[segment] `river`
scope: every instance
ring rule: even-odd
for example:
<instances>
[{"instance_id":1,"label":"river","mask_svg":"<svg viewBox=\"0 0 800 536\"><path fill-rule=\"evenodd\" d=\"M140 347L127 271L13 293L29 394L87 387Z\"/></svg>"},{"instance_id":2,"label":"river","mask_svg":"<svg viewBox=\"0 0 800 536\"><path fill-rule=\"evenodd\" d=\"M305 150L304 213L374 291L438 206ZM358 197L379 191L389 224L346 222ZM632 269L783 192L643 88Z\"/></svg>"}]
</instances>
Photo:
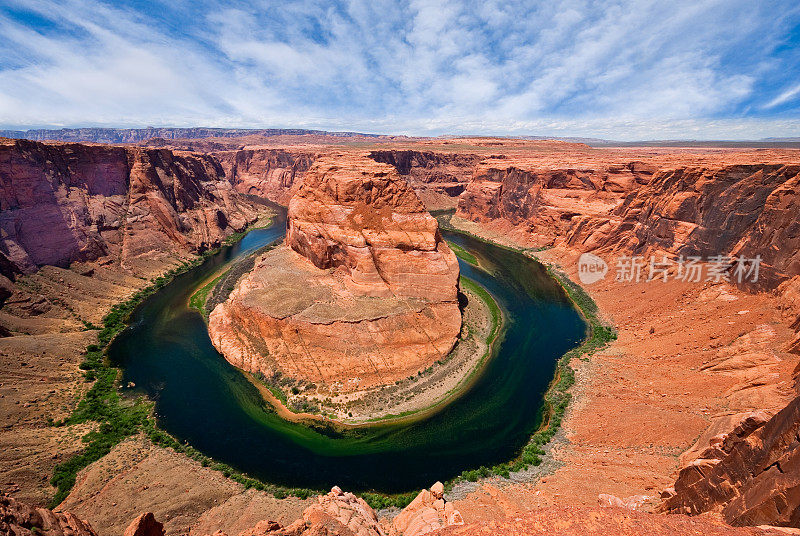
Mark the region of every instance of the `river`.
<instances>
[{"instance_id":1,"label":"river","mask_svg":"<svg viewBox=\"0 0 800 536\"><path fill-rule=\"evenodd\" d=\"M543 266L521 254L456 233L444 232L445 238L459 245L480 259L481 270L459 260L463 274L488 289L502 308L506 319L504 335L498 343L496 355L485 368L480 378L462 395L431 416L418 421L370 426L344 431L313 428L285 421L276 415L240 371L228 364L212 346L201 314L187 308L188 298L198 285L225 264L252 253L283 236L286 222L282 214L269 229L252 230L239 243L222 249L197 268L178 277L146 301L132 314L130 326L108 347L110 360L123 369L123 385L134 382L136 390L153 398L159 426L203 453L264 481L292 487L323 489L336 485L352 491L404 492L426 487L436 480L446 481L463 470L496 464L514 457L540 424L543 395L552 378L558 357L582 342L586 325L557 282L549 276Z\"/></svg>"}]
</instances>

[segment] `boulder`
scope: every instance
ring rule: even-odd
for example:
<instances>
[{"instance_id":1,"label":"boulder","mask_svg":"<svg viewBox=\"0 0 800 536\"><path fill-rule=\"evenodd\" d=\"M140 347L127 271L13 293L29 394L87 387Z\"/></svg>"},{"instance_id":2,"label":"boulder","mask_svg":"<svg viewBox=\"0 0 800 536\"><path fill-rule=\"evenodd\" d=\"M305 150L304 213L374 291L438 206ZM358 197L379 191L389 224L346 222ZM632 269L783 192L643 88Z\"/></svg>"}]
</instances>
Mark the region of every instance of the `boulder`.
<instances>
[{"instance_id":1,"label":"boulder","mask_svg":"<svg viewBox=\"0 0 800 536\"><path fill-rule=\"evenodd\" d=\"M152 512L147 512L137 517L125 530L123 536L164 536L165 532L163 524L157 521Z\"/></svg>"},{"instance_id":2,"label":"boulder","mask_svg":"<svg viewBox=\"0 0 800 536\"><path fill-rule=\"evenodd\" d=\"M463 519L459 511L454 508L451 503L446 502L443 496L444 488L442 482L437 482L428 490L422 490L413 501L400 512L394 519L392 523L392 528L395 533L405 536L420 536L448 526L463 525Z\"/></svg>"}]
</instances>

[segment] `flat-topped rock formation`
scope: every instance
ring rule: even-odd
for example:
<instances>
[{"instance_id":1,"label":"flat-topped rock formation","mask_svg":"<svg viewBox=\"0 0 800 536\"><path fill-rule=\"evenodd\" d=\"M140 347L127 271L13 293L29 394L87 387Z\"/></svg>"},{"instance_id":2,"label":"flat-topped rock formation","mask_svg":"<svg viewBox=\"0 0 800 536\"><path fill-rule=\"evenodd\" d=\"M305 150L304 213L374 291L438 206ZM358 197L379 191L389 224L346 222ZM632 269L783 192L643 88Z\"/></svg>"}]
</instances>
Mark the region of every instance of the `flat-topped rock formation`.
<instances>
[{"instance_id":1,"label":"flat-topped rock formation","mask_svg":"<svg viewBox=\"0 0 800 536\"><path fill-rule=\"evenodd\" d=\"M301 380L320 382L341 392L388 384L414 374L446 355L452 348L461 330L461 316L457 301L459 268L456 257L441 237L436 220L428 214L414 192L392 167L361 158L332 161L323 159L310 168L303 185L290 203L286 244L259 257L255 269L241 279L227 300L215 308L208 321L212 341L229 362L247 371L272 376L277 373Z\"/></svg>"}]
</instances>

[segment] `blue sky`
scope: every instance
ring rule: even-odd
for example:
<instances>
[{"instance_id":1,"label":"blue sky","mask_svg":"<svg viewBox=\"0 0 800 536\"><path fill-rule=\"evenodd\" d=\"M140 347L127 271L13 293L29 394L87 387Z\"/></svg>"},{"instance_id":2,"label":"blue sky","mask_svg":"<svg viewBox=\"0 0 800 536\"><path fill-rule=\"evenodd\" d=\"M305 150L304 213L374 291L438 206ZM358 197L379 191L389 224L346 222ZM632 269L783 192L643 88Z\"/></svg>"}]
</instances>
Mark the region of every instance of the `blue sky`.
<instances>
[{"instance_id":1,"label":"blue sky","mask_svg":"<svg viewBox=\"0 0 800 536\"><path fill-rule=\"evenodd\" d=\"M455 134L510 134L601 137L616 139L752 139L771 136L800 136L800 5L795 0L758 2L733 0L497 1L412 0L394 3L380 0L267 2L198 2L194 1L0 0L0 128L83 126L150 126L292 127L422 135Z\"/></svg>"}]
</instances>

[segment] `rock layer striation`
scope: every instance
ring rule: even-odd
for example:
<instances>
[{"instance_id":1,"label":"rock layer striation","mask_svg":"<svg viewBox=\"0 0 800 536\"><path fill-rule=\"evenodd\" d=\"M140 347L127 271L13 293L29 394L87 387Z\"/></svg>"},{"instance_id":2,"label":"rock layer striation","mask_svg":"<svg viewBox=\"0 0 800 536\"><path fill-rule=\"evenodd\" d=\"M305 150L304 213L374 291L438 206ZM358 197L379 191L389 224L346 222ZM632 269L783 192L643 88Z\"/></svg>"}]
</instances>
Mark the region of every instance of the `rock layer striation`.
<instances>
[{"instance_id":1,"label":"rock layer striation","mask_svg":"<svg viewBox=\"0 0 800 536\"><path fill-rule=\"evenodd\" d=\"M228 234L243 228L257 216L257 209L232 188L218 162L208 155L131 147L41 143L24 140L0 140L0 263L23 272L31 272L44 265L68 266L71 262L103 260L137 272L158 271L157 261L199 252L219 244Z\"/></svg>"},{"instance_id":2,"label":"rock layer striation","mask_svg":"<svg viewBox=\"0 0 800 536\"><path fill-rule=\"evenodd\" d=\"M321 383L338 391L349 391L389 383L412 375L444 357L452 348L461 330L461 316L457 300L459 271L457 259L441 237L436 220L427 213L418 197L393 167L362 158L334 158L318 160L308 172L303 185L289 203L286 244L260 257L254 270L240 280L228 299L213 310L208 323L212 341L230 363L247 371L272 376L278 374Z\"/></svg>"}]
</instances>

